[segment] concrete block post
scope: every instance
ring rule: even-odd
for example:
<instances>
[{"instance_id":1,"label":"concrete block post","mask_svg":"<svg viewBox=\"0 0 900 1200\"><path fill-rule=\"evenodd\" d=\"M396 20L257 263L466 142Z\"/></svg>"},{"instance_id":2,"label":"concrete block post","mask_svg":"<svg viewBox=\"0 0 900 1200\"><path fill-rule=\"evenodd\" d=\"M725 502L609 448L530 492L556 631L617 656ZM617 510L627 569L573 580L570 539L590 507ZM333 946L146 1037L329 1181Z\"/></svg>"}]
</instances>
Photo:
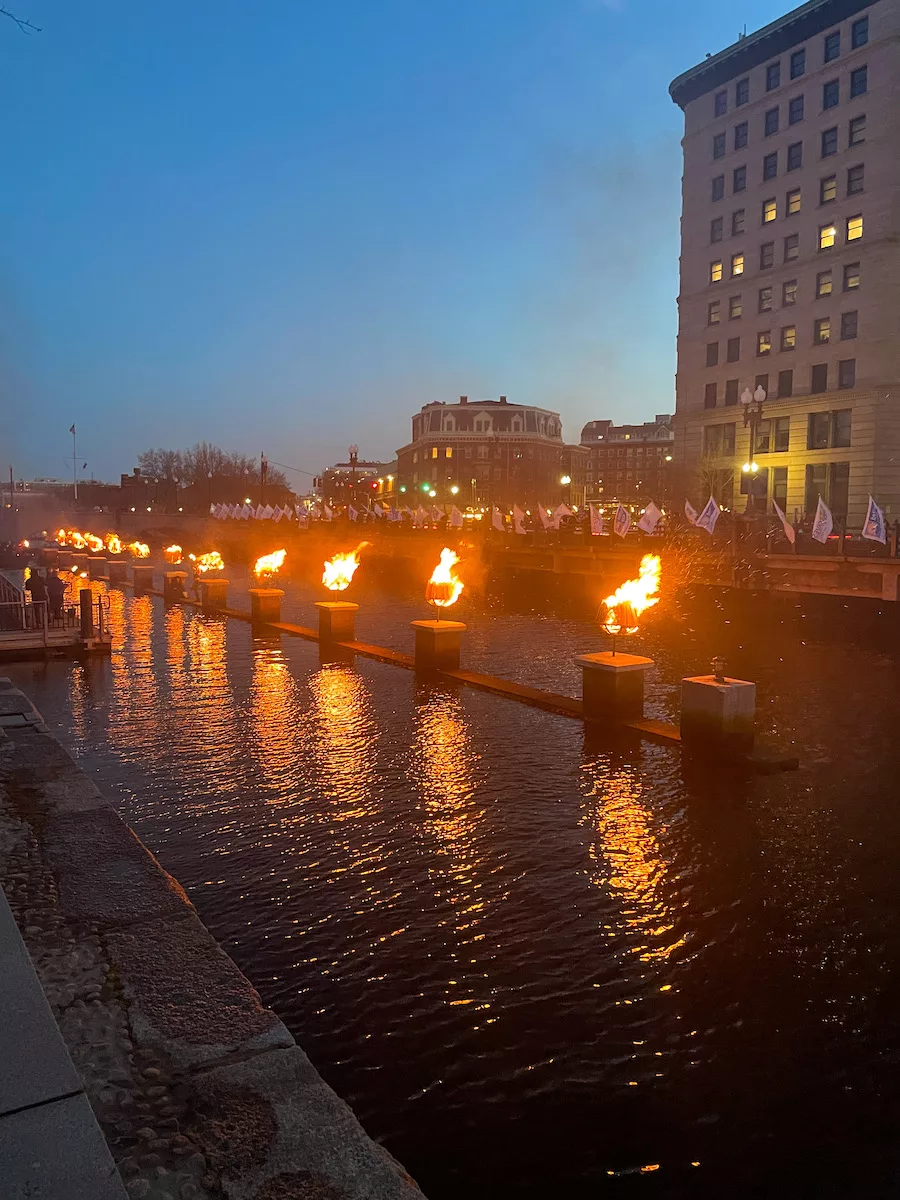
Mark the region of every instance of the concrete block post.
<instances>
[{"instance_id":1,"label":"concrete block post","mask_svg":"<svg viewBox=\"0 0 900 1200\"><path fill-rule=\"evenodd\" d=\"M200 601L202 608L209 610L221 610L227 607L227 593L229 581L221 578L209 579L201 578L200 583Z\"/></svg>"},{"instance_id":2,"label":"concrete block post","mask_svg":"<svg viewBox=\"0 0 900 1200\"><path fill-rule=\"evenodd\" d=\"M59 563L59 551L54 547L44 547L41 552L41 559L46 566L54 567L58 567Z\"/></svg>"},{"instance_id":3,"label":"concrete block post","mask_svg":"<svg viewBox=\"0 0 900 1200\"><path fill-rule=\"evenodd\" d=\"M106 557L92 556L89 561L88 566L88 571L90 579L103 579L108 578L107 561Z\"/></svg>"},{"instance_id":4,"label":"concrete block post","mask_svg":"<svg viewBox=\"0 0 900 1200\"><path fill-rule=\"evenodd\" d=\"M164 573L163 580L163 591L164 599L170 602L179 602L185 598L185 582L187 578L187 572L175 571Z\"/></svg>"},{"instance_id":5,"label":"concrete block post","mask_svg":"<svg viewBox=\"0 0 900 1200\"><path fill-rule=\"evenodd\" d=\"M67 552L59 551L57 558L57 565L58 569L67 571L73 569L73 556Z\"/></svg>"},{"instance_id":6,"label":"concrete block post","mask_svg":"<svg viewBox=\"0 0 900 1200\"><path fill-rule=\"evenodd\" d=\"M79 572L87 570L90 558L89 554L77 552L71 555L72 568Z\"/></svg>"},{"instance_id":7,"label":"concrete block post","mask_svg":"<svg viewBox=\"0 0 900 1200\"><path fill-rule=\"evenodd\" d=\"M90 588L81 588L79 592L80 624L81 636L86 640L92 639L95 635L93 619L93 594Z\"/></svg>"},{"instance_id":8,"label":"concrete block post","mask_svg":"<svg viewBox=\"0 0 900 1200\"><path fill-rule=\"evenodd\" d=\"M653 665L653 659L621 653L599 652L576 657L576 662L582 669L583 716L585 721L612 723L638 719L643 717L644 679L647 668Z\"/></svg>"},{"instance_id":9,"label":"concrete block post","mask_svg":"<svg viewBox=\"0 0 900 1200\"><path fill-rule=\"evenodd\" d=\"M147 565L132 565L132 578L135 592L154 588L154 567Z\"/></svg>"},{"instance_id":10,"label":"concrete block post","mask_svg":"<svg viewBox=\"0 0 900 1200\"><path fill-rule=\"evenodd\" d=\"M109 580L113 583L119 583L127 580L127 562L124 560L108 560L107 564Z\"/></svg>"},{"instance_id":11,"label":"concrete block post","mask_svg":"<svg viewBox=\"0 0 900 1200\"><path fill-rule=\"evenodd\" d=\"M360 605L351 602L333 601L322 601L315 604L319 614L319 634L320 642L355 642L355 615Z\"/></svg>"},{"instance_id":12,"label":"concrete block post","mask_svg":"<svg viewBox=\"0 0 900 1200\"><path fill-rule=\"evenodd\" d=\"M268 623L279 622L281 618L281 604L284 594L283 590L275 588L251 588L249 592L251 604L251 617L253 622Z\"/></svg>"},{"instance_id":13,"label":"concrete block post","mask_svg":"<svg viewBox=\"0 0 900 1200\"><path fill-rule=\"evenodd\" d=\"M454 670L459 668L461 635L467 629L465 624L453 621L420 620L411 622L415 633L415 668L421 670Z\"/></svg>"},{"instance_id":14,"label":"concrete block post","mask_svg":"<svg viewBox=\"0 0 900 1200\"><path fill-rule=\"evenodd\" d=\"M756 689L755 683L713 675L686 678L682 680L680 728L683 746L688 750L718 755L725 753L747 753L753 748Z\"/></svg>"}]
</instances>

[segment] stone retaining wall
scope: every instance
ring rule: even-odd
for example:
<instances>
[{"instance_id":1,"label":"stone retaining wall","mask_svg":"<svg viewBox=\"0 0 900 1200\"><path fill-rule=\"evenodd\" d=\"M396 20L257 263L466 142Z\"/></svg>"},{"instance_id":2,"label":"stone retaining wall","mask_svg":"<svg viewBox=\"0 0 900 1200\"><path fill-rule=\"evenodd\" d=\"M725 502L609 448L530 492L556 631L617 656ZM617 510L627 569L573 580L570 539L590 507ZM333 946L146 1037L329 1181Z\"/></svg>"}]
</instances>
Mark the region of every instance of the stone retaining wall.
<instances>
[{"instance_id":1,"label":"stone retaining wall","mask_svg":"<svg viewBox=\"0 0 900 1200\"><path fill-rule=\"evenodd\" d=\"M351 1111L322 1080L290 1034L208 932L179 884L167 874L48 730L25 696L0 678L0 880L65 1041L130 1195L157 1200L412 1200L422 1194L397 1161L366 1135Z\"/></svg>"}]
</instances>

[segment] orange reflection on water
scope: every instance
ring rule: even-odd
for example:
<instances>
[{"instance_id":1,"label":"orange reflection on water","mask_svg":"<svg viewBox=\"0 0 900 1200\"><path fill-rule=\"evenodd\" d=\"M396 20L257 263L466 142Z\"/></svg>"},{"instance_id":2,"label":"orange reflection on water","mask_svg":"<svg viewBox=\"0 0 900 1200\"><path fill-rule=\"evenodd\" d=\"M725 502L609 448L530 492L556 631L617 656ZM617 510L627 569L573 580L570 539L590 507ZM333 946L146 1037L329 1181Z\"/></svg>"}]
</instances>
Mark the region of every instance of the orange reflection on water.
<instances>
[{"instance_id":1,"label":"orange reflection on water","mask_svg":"<svg viewBox=\"0 0 900 1200\"><path fill-rule=\"evenodd\" d=\"M669 867L653 825L651 815L642 802L643 781L640 772L630 765L613 763L609 755L600 755L583 766L583 788L587 803L580 822L594 834L588 851L595 867L590 875L593 883L608 890L617 899L621 930L609 930L610 937L617 938L623 933L629 938L629 951L647 962L666 959L684 943L684 938L672 939L674 915L665 893L666 875Z\"/></svg>"},{"instance_id":2,"label":"orange reflection on water","mask_svg":"<svg viewBox=\"0 0 900 1200\"><path fill-rule=\"evenodd\" d=\"M110 595L109 619L112 638L111 666L112 670L112 688L110 700L110 740L129 757L135 757L135 751L152 751L157 742L152 723L157 706L159 693L152 648L153 602L149 596L135 597L125 602L124 618L118 604L124 599L119 591Z\"/></svg>"},{"instance_id":3,"label":"orange reflection on water","mask_svg":"<svg viewBox=\"0 0 900 1200\"><path fill-rule=\"evenodd\" d=\"M255 755L261 774L267 783L281 793L294 795L297 790L298 773L303 747L301 712L296 683L279 645L254 648L253 656L253 672L251 684L251 713L253 725Z\"/></svg>"}]
</instances>

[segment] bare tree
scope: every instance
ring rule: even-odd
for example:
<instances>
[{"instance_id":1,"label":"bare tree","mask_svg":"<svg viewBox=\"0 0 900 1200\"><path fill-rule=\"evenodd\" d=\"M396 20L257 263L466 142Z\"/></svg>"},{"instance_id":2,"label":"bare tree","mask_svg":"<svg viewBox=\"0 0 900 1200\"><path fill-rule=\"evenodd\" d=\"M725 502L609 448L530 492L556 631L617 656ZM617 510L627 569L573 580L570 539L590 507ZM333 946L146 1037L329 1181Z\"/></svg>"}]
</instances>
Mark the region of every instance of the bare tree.
<instances>
[{"instance_id":1,"label":"bare tree","mask_svg":"<svg viewBox=\"0 0 900 1200\"><path fill-rule=\"evenodd\" d=\"M705 504L707 498L711 495L721 504L724 500L729 506L733 498L733 482L734 474L733 467L724 463L722 459L711 455L704 455L699 461L697 468L697 483L700 501Z\"/></svg>"},{"instance_id":2,"label":"bare tree","mask_svg":"<svg viewBox=\"0 0 900 1200\"><path fill-rule=\"evenodd\" d=\"M0 15L10 19L13 23L17 25L21 32L28 34L37 32L41 32L41 28L24 19L18 17L7 9L0 7Z\"/></svg>"},{"instance_id":3,"label":"bare tree","mask_svg":"<svg viewBox=\"0 0 900 1200\"><path fill-rule=\"evenodd\" d=\"M151 448L138 456L138 465L143 474L167 480L177 480L186 484L205 484L209 479L226 480L241 480L248 484L260 482L260 461L242 453L227 453L217 446L204 440L184 451L176 451L159 448ZM283 472L269 468L267 478L268 485L274 489L287 488L287 480Z\"/></svg>"}]
</instances>

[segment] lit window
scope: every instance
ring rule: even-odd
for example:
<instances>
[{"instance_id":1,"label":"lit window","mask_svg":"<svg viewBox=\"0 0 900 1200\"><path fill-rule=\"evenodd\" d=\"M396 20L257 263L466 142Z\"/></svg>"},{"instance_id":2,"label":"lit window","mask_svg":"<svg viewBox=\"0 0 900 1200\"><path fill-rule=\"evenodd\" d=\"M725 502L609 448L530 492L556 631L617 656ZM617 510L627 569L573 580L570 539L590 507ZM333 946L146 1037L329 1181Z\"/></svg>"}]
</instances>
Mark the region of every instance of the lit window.
<instances>
[{"instance_id":1,"label":"lit window","mask_svg":"<svg viewBox=\"0 0 900 1200\"><path fill-rule=\"evenodd\" d=\"M737 150L746 146L748 142L748 122L745 121L738 124L734 127L734 149Z\"/></svg>"},{"instance_id":2,"label":"lit window","mask_svg":"<svg viewBox=\"0 0 900 1200\"><path fill-rule=\"evenodd\" d=\"M864 189L864 166L861 164L848 169L847 176L847 196L861 193Z\"/></svg>"},{"instance_id":3,"label":"lit window","mask_svg":"<svg viewBox=\"0 0 900 1200\"><path fill-rule=\"evenodd\" d=\"M764 132L765 136L770 136L778 132L779 126L779 108L775 107L766 111L764 118Z\"/></svg>"},{"instance_id":4,"label":"lit window","mask_svg":"<svg viewBox=\"0 0 900 1200\"><path fill-rule=\"evenodd\" d=\"M773 178L777 177L777 152L772 152L764 157L763 162L763 177L764 181Z\"/></svg>"},{"instance_id":5,"label":"lit window","mask_svg":"<svg viewBox=\"0 0 900 1200\"><path fill-rule=\"evenodd\" d=\"M854 50L868 44L868 16L859 19L854 22L851 27L851 45Z\"/></svg>"},{"instance_id":6,"label":"lit window","mask_svg":"<svg viewBox=\"0 0 900 1200\"><path fill-rule=\"evenodd\" d=\"M787 151L787 170L791 171L802 167L802 142L797 142L788 146Z\"/></svg>"},{"instance_id":7,"label":"lit window","mask_svg":"<svg viewBox=\"0 0 900 1200\"><path fill-rule=\"evenodd\" d=\"M819 298L831 295L833 288L832 272L829 270L817 273L816 282L816 297Z\"/></svg>"},{"instance_id":8,"label":"lit window","mask_svg":"<svg viewBox=\"0 0 900 1200\"><path fill-rule=\"evenodd\" d=\"M850 147L861 144L865 141L866 117L864 114L850 120L848 128L848 140Z\"/></svg>"},{"instance_id":9,"label":"lit window","mask_svg":"<svg viewBox=\"0 0 900 1200\"><path fill-rule=\"evenodd\" d=\"M848 242L858 240L863 237L863 219L862 215L856 215L846 219L846 239Z\"/></svg>"},{"instance_id":10,"label":"lit window","mask_svg":"<svg viewBox=\"0 0 900 1200\"><path fill-rule=\"evenodd\" d=\"M769 91L773 90L780 86L780 61L767 65L766 74L766 90Z\"/></svg>"},{"instance_id":11,"label":"lit window","mask_svg":"<svg viewBox=\"0 0 900 1200\"><path fill-rule=\"evenodd\" d=\"M838 132L836 127L831 128L823 131L821 135L821 156L825 157L833 155L837 153L838 145Z\"/></svg>"},{"instance_id":12,"label":"lit window","mask_svg":"<svg viewBox=\"0 0 900 1200\"><path fill-rule=\"evenodd\" d=\"M723 157L726 151L725 138L725 133L720 133L713 136L713 158L716 159Z\"/></svg>"},{"instance_id":13,"label":"lit window","mask_svg":"<svg viewBox=\"0 0 900 1200\"><path fill-rule=\"evenodd\" d=\"M774 264L774 250L775 246L774 242L767 242L760 245L760 270L770 269Z\"/></svg>"},{"instance_id":14,"label":"lit window","mask_svg":"<svg viewBox=\"0 0 900 1200\"><path fill-rule=\"evenodd\" d=\"M723 265L722 260L716 260L710 263L710 282L714 283L722 280L723 274Z\"/></svg>"},{"instance_id":15,"label":"lit window","mask_svg":"<svg viewBox=\"0 0 900 1200\"><path fill-rule=\"evenodd\" d=\"M826 35L824 42L824 62L834 61L840 54L840 31L835 31Z\"/></svg>"},{"instance_id":16,"label":"lit window","mask_svg":"<svg viewBox=\"0 0 900 1200\"><path fill-rule=\"evenodd\" d=\"M770 331L764 331L757 334L757 356L764 356L770 354L771 350L771 335Z\"/></svg>"},{"instance_id":17,"label":"lit window","mask_svg":"<svg viewBox=\"0 0 900 1200\"><path fill-rule=\"evenodd\" d=\"M718 117L725 114L727 110L727 90L723 89L715 94L714 103L714 115Z\"/></svg>"},{"instance_id":18,"label":"lit window","mask_svg":"<svg viewBox=\"0 0 900 1200\"><path fill-rule=\"evenodd\" d=\"M723 217L718 217L711 220L710 233L710 242L715 243L720 242L723 238Z\"/></svg>"},{"instance_id":19,"label":"lit window","mask_svg":"<svg viewBox=\"0 0 900 1200\"><path fill-rule=\"evenodd\" d=\"M445 447L445 457L449 459L453 457L453 447Z\"/></svg>"},{"instance_id":20,"label":"lit window","mask_svg":"<svg viewBox=\"0 0 900 1200\"><path fill-rule=\"evenodd\" d=\"M857 262L845 265L843 273L843 289L845 292L859 288L861 276L860 271L860 263Z\"/></svg>"},{"instance_id":21,"label":"lit window","mask_svg":"<svg viewBox=\"0 0 900 1200\"><path fill-rule=\"evenodd\" d=\"M819 227L819 238L818 245L820 250L833 247L836 239L836 227L833 223Z\"/></svg>"},{"instance_id":22,"label":"lit window","mask_svg":"<svg viewBox=\"0 0 900 1200\"><path fill-rule=\"evenodd\" d=\"M742 275L744 271L744 256L742 252L731 256L731 276L734 277ZM859 218L860 225L861 230L861 218Z\"/></svg>"},{"instance_id":23,"label":"lit window","mask_svg":"<svg viewBox=\"0 0 900 1200\"><path fill-rule=\"evenodd\" d=\"M786 351L794 349L796 345L796 327L792 325L781 328L781 350Z\"/></svg>"},{"instance_id":24,"label":"lit window","mask_svg":"<svg viewBox=\"0 0 900 1200\"><path fill-rule=\"evenodd\" d=\"M834 175L820 179L820 204L830 203L836 199L836 176Z\"/></svg>"},{"instance_id":25,"label":"lit window","mask_svg":"<svg viewBox=\"0 0 900 1200\"><path fill-rule=\"evenodd\" d=\"M835 79L826 82L823 86L823 109L828 109L839 104L839 80Z\"/></svg>"},{"instance_id":26,"label":"lit window","mask_svg":"<svg viewBox=\"0 0 900 1200\"><path fill-rule=\"evenodd\" d=\"M795 260L799 257L799 235L795 233L784 238L784 262Z\"/></svg>"},{"instance_id":27,"label":"lit window","mask_svg":"<svg viewBox=\"0 0 900 1200\"><path fill-rule=\"evenodd\" d=\"M865 65L851 72L850 79L850 94L851 98L867 93L867 67Z\"/></svg>"},{"instance_id":28,"label":"lit window","mask_svg":"<svg viewBox=\"0 0 900 1200\"><path fill-rule=\"evenodd\" d=\"M731 231L733 237L744 233L745 213L745 209L739 209L732 212L732 220Z\"/></svg>"},{"instance_id":29,"label":"lit window","mask_svg":"<svg viewBox=\"0 0 900 1200\"><path fill-rule=\"evenodd\" d=\"M855 360L843 360L838 362L838 373L839 377L838 386L841 390L855 387Z\"/></svg>"},{"instance_id":30,"label":"lit window","mask_svg":"<svg viewBox=\"0 0 900 1200\"><path fill-rule=\"evenodd\" d=\"M791 54L790 63L790 75L791 79L795 79L804 75L805 71L805 49L799 49Z\"/></svg>"},{"instance_id":31,"label":"lit window","mask_svg":"<svg viewBox=\"0 0 900 1200\"><path fill-rule=\"evenodd\" d=\"M746 166L744 165L734 169L733 174L733 192L736 193L746 189Z\"/></svg>"},{"instance_id":32,"label":"lit window","mask_svg":"<svg viewBox=\"0 0 900 1200\"><path fill-rule=\"evenodd\" d=\"M724 196L725 192L725 178L723 174L712 178L712 193L711 197L713 201L721 200Z\"/></svg>"},{"instance_id":33,"label":"lit window","mask_svg":"<svg viewBox=\"0 0 900 1200\"><path fill-rule=\"evenodd\" d=\"M804 119L804 97L802 94L791 99L788 106L789 120L790 125L798 123Z\"/></svg>"},{"instance_id":34,"label":"lit window","mask_svg":"<svg viewBox=\"0 0 900 1200\"><path fill-rule=\"evenodd\" d=\"M431 451L431 455L432 459L436 459L438 456L438 447L432 447Z\"/></svg>"},{"instance_id":35,"label":"lit window","mask_svg":"<svg viewBox=\"0 0 900 1200\"><path fill-rule=\"evenodd\" d=\"M716 300L709 303L708 306L708 325L712 325L719 324L721 319L720 306L720 301Z\"/></svg>"},{"instance_id":36,"label":"lit window","mask_svg":"<svg viewBox=\"0 0 900 1200\"><path fill-rule=\"evenodd\" d=\"M735 89L735 102L736 106L740 106L748 102L749 98L749 79L745 78L736 82Z\"/></svg>"},{"instance_id":37,"label":"lit window","mask_svg":"<svg viewBox=\"0 0 900 1200\"><path fill-rule=\"evenodd\" d=\"M773 289L770 285L759 289L758 296L758 313L766 312L771 310L773 306Z\"/></svg>"},{"instance_id":38,"label":"lit window","mask_svg":"<svg viewBox=\"0 0 900 1200\"><path fill-rule=\"evenodd\" d=\"M740 295L730 297L729 302L729 320L741 319L742 314L742 299Z\"/></svg>"},{"instance_id":39,"label":"lit window","mask_svg":"<svg viewBox=\"0 0 900 1200\"><path fill-rule=\"evenodd\" d=\"M787 215L793 215L800 211L801 205L801 190L798 188L788 192L786 196L786 201Z\"/></svg>"},{"instance_id":40,"label":"lit window","mask_svg":"<svg viewBox=\"0 0 900 1200\"><path fill-rule=\"evenodd\" d=\"M856 311L842 313L840 334L841 340L850 340L857 338L858 316L858 311Z\"/></svg>"},{"instance_id":41,"label":"lit window","mask_svg":"<svg viewBox=\"0 0 900 1200\"><path fill-rule=\"evenodd\" d=\"M762 202L762 224L769 223L775 220L777 216L777 204L775 198L768 198Z\"/></svg>"},{"instance_id":42,"label":"lit window","mask_svg":"<svg viewBox=\"0 0 900 1200\"><path fill-rule=\"evenodd\" d=\"M814 344L825 344L830 342L830 317L823 317L815 320L814 325Z\"/></svg>"},{"instance_id":43,"label":"lit window","mask_svg":"<svg viewBox=\"0 0 900 1200\"><path fill-rule=\"evenodd\" d=\"M796 304L797 300L797 290L798 286L796 278L784 282L782 286L782 306L792 306Z\"/></svg>"}]
</instances>

